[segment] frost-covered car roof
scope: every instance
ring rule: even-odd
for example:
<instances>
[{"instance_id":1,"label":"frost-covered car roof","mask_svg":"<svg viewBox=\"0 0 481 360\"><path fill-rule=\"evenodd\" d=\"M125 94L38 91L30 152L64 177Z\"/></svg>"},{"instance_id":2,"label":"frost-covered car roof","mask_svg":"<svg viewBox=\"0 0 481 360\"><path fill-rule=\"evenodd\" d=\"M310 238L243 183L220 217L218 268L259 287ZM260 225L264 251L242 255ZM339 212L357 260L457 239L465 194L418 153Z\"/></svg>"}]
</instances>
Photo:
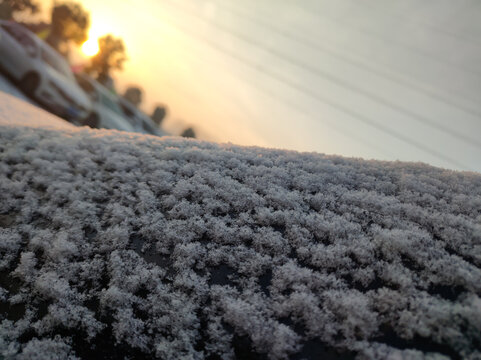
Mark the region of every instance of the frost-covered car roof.
<instances>
[{"instance_id":1,"label":"frost-covered car roof","mask_svg":"<svg viewBox=\"0 0 481 360\"><path fill-rule=\"evenodd\" d=\"M480 358L481 330L481 175L449 171L420 164L378 162L315 154L224 145L176 138L164 138L110 131L68 127L48 128L10 124L0 124L0 357L20 359L160 358L165 359L286 359L365 359Z\"/></svg>"}]
</instances>

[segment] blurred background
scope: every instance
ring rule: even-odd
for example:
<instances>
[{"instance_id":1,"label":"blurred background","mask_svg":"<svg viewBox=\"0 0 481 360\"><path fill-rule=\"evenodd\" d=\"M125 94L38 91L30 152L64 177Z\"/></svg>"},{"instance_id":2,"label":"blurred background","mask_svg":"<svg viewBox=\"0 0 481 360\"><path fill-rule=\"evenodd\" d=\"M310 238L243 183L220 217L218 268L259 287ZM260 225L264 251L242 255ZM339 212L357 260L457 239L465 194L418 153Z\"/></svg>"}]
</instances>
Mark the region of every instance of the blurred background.
<instances>
[{"instance_id":1,"label":"blurred background","mask_svg":"<svg viewBox=\"0 0 481 360\"><path fill-rule=\"evenodd\" d=\"M44 0L1 0L0 17L21 23L64 56L75 73L85 73L150 117L163 134L185 135L207 140L385 160L419 161L451 169L481 171L481 2L476 0L412 0L396 1L374 0L109 0L87 0L72 2ZM10 84L19 84L6 75Z\"/></svg>"}]
</instances>

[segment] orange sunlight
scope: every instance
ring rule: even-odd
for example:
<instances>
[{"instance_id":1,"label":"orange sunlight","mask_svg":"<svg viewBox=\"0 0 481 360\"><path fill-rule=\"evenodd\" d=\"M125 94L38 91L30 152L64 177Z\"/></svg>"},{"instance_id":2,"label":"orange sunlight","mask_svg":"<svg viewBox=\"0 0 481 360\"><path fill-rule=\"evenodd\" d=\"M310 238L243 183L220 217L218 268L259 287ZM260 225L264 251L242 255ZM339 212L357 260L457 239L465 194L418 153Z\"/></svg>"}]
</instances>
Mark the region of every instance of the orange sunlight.
<instances>
[{"instance_id":1,"label":"orange sunlight","mask_svg":"<svg viewBox=\"0 0 481 360\"><path fill-rule=\"evenodd\" d=\"M113 26L109 24L104 20L103 21L99 19L94 19L90 28L87 41L81 46L81 50L86 57L91 57L95 55L99 52L99 48L98 39L103 36L109 33L113 33Z\"/></svg>"},{"instance_id":2,"label":"orange sunlight","mask_svg":"<svg viewBox=\"0 0 481 360\"><path fill-rule=\"evenodd\" d=\"M94 38L90 38L82 45L81 49L84 54L89 57L91 57L95 55L99 52L99 48L98 39Z\"/></svg>"}]
</instances>

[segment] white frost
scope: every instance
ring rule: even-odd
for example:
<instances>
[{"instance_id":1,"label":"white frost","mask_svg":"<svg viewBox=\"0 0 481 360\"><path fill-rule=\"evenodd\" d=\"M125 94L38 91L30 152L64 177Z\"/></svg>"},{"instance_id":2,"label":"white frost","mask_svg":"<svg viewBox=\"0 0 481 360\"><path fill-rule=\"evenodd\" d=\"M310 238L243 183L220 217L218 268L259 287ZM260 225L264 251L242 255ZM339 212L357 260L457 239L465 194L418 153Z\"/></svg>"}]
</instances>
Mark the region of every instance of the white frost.
<instances>
[{"instance_id":1,"label":"white frost","mask_svg":"<svg viewBox=\"0 0 481 360\"><path fill-rule=\"evenodd\" d=\"M480 174L448 171L421 164L391 163L258 148L249 148L174 138L165 138L73 127L39 125L44 115L24 107L15 123L16 99L2 98L0 109L0 329L0 356L8 359L87 358L110 355L114 358L183 358L187 359L253 357L274 359L340 356L365 359L479 358L481 337L481 178Z\"/></svg>"}]
</instances>

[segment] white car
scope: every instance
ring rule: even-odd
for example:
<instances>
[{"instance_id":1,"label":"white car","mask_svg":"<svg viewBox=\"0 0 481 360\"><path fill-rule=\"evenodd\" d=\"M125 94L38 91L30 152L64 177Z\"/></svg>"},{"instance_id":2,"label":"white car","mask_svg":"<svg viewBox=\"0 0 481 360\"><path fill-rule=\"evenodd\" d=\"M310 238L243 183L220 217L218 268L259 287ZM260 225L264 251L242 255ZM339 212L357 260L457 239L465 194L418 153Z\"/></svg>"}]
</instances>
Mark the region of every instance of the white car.
<instances>
[{"instance_id":1,"label":"white car","mask_svg":"<svg viewBox=\"0 0 481 360\"><path fill-rule=\"evenodd\" d=\"M160 136L164 136L168 134L160 129L153 121L150 117L142 112L124 98L118 97L118 102L124 113L129 119L131 123L134 127L136 132L150 134Z\"/></svg>"},{"instance_id":2,"label":"white car","mask_svg":"<svg viewBox=\"0 0 481 360\"><path fill-rule=\"evenodd\" d=\"M77 84L67 61L51 47L27 29L13 21L0 21L0 67L8 76L14 80L25 93L53 113L70 121L79 122L87 117L91 110L91 101Z\"/></svg>"},{"instance_id":3,"label":"white car","mask_svg":"<svg viewBox=\"0 0 481 360\"><path fill-rule=\"evenodd\" d=\"M117 97L113 94L105 87L97 81L88 75L83 73L74 75L80 87L91 97L93 109L91 114L84 124L94 128L99 128L114 129L126 131L135 132L134 128L129 121L124 115L122 110L117 102Z\"/></svg>"}]
</instances>

